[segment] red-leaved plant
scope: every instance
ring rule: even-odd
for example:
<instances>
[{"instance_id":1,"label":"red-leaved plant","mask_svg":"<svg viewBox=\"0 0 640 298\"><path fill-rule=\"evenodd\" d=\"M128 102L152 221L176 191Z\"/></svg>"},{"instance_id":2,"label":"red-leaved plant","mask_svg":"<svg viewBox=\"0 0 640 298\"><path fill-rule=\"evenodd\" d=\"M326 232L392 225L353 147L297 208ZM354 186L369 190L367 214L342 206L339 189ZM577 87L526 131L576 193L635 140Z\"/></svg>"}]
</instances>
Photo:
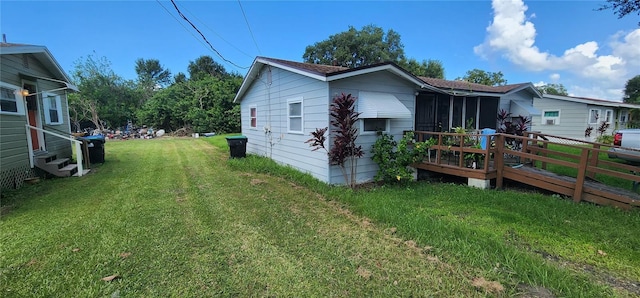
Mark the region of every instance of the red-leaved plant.
<instances>
[{"instance_id":1,"label":"red-leaved plant","mask_svg":"<svg viewBox=\"0 0 640 298\"><path fill-rule=\"evenodd\" d=\"M351 187L356 186L356 179L357 159L362 157L364 153L361 146L355 144L358 136L357 122L359 118L360 113L355 111L355 100L357 99L350 94L346 95L344 93L334 97L330 109L331 122L332 130L331 129L333 143L329 151L324 145L326 140L325 134L328 128L318 128L311 133L312 137L304 143L311 143L310 146L314 147L313 151L320 149L324 149L328 154L330 164L339 166L346 183Z\"/></svg>"}]
</instances>

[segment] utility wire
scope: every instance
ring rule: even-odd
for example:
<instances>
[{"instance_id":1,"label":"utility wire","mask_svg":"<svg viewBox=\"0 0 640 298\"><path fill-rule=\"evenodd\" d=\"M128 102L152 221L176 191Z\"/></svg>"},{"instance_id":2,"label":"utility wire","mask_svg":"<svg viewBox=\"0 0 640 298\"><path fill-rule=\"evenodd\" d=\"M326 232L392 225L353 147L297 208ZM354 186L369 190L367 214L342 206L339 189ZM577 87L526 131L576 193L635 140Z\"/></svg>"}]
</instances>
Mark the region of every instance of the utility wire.
<instances>
[{"instance_id":1,"label":"utility wire","mask_svg":"<svg viewBox=\"0 0 640 298\"><path fill-rule=\"evenodd\" d=\"M192 32L177 18L158 0L155 1L171 16L185 29L185 31L192 35L194 38L196 40L202 44L203 46L207 47L207 45L199 38Z\"/></svg>"},{"instance_id":2,"label":"utility wire","mask_svg":"<svg viewBox=\"0 0 640 298\"><path fill-rule=\"evenodd\" d=\"M200 19L187 8L183 6L183 9L186 11L197 20L213 33L219 38L235 49L239 52L250 58L254 58L254 56L247 53L242 50L231 43L225 39L219 34L211 28L204 22Z\"/></svg>"},{"instance_id":3,"label":"utility wire","mask_svg":"<svg viewBox=\"0 0 640 298\"><path fill-rule=\"evenodd\" d=\"M208 41L202 32L184 15L179 9L174 0L170 0L172 3L174 7L180 16L192 26L201 36L204 40L215 53L223 60L239 68L243 69L247 69L250 67L242 67L227 59L222 56L220 52L214 48L212 44Z\"/></svg>"},{"instance_id":4,"label":"utility wire","mask_svg":"<svg viewBox=\"0 0 640 298\"><path fill-rule=\"evenodd\" d=\"M251 36L256 47L260 55L262 55L262 54L254 36L254 35L250 26L244 10L240 0L238 0L238 3L242 12L244 18Z\"/></svg>"}]
</instances>

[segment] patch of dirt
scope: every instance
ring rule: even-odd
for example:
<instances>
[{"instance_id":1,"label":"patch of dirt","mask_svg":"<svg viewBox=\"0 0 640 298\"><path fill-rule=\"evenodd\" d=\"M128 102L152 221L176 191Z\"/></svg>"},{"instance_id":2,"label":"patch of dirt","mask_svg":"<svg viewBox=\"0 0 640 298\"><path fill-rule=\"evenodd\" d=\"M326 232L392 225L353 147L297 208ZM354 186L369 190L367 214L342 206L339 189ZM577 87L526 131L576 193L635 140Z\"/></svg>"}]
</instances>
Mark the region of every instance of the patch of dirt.
<instances>
[{"instance_id":1,"label":"patch of dirt","mask_svg":"<svg viewBox=\"0 0 640 298\"><path fill-rule=\"evenodd\" d=\"M516 297L529 298L554 298L556 297L550 290L543 287L538 286L534 286L523 284L519 284L517 287L518 294L516 294Z\"/></svg>"},{"instance_id":2,"label":"patch of dirt","mask_svg":"<svg viewBox=\"0 0 640 298\"><path fill-rule=\"evenodd\" d=\"M253 186L262 184L266 183L266 181L259 179L253 178L255 179L251 179L250 184Z\"/></svg>"},{"instance_id":3,"label":"patch of dirt","mask_svg":"<svg viewBox=\"0 0 640 298\"><path fill-rule=\"evenodd\" d=\"M372 274L370 271L366 269L361 266L360 265L356 271L356 272L359 276L365 279L370 279Z\"/></svg>"},{"instance_id":4,"label":"patch of dirt","mask_svg":"<svg viewBox=\"0 0 640 298\"><path fill-rule=\"evenodd\" d=\"M488 281L486 280L482 277L477 277L472 280L472 285L477 288L480 289L484 290L486 292L493 294L498 294L504 291L504 287L498 282L494 281Z\"/></svg>"}]
</instances>

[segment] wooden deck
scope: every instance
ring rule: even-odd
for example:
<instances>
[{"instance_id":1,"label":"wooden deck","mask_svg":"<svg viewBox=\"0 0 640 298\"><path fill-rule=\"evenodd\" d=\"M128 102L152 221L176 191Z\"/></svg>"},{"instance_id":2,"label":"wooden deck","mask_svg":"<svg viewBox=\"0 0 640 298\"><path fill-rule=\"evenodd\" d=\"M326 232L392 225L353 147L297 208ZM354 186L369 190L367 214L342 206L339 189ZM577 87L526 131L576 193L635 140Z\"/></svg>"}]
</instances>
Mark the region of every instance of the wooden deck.
<instances>
[{"instance_id":1,"label":"wooden deck","mask_svg":"<svg viewBox=\"0 0 640 298\"><path fill-rule=\"evenodd\" d=\"M431 147L430 156L422 162L414 164L415 168L438 173L483 180L495 180L496 189L502 188L504 179L508 179L560 194L572 198L575 202L586 201L601 205L610 205L625 209L640 207L640 194L631 189L633 183L640 183L640 176L633 173L640 173L640 167L606 160L606 149L601 149L599 144L534 133L524 137L501 134L483 136L476 134L461 135L452 133L416 132L418 142L437 137L437 143ZM624 188L615 187L598 182L598 179L613 179L624 182L628 187ZM576 174L571 176L561 175L545 169L553 167L556 172L560 169ZM491 143L485 138L486 148L477 148L482 137L491 138ZM562 140L569 141L573 145L565 144ZM549 141L549 139L561 141Z\"/></svg>"}]
</instances>

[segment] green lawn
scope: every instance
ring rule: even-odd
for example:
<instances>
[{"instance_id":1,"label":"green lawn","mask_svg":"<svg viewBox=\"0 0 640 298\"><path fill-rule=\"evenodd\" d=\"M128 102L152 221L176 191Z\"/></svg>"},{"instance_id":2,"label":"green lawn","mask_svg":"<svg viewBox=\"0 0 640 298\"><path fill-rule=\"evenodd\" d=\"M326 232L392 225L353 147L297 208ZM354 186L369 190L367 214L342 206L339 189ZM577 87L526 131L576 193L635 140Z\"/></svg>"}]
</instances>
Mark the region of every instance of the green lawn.
<instances>
[{"instance_id":1,"label":"green lawn","mask_svg":"<svg viewBox=\"0 0 640 298\"><path fill-rule=\"evenodd\" d=\"M358 297L421 296L460 297L550 292L557 296L582 297L637 296L640 277L640 213L582 204L538 194L473 189L451 184L412 183L408 185L352 190L324 185L310 177L256 156L231 161L223 137L192 139L162 139L106 142L106 163L96 167L90 175L81 178L51 179L4 194L3 205L14 208L0 219L0 297L45 296L76 297L97 296L191 296L345 296ZM102 281L102 277L119 276L112 281Z\"/></svg>"}]
</instances>

